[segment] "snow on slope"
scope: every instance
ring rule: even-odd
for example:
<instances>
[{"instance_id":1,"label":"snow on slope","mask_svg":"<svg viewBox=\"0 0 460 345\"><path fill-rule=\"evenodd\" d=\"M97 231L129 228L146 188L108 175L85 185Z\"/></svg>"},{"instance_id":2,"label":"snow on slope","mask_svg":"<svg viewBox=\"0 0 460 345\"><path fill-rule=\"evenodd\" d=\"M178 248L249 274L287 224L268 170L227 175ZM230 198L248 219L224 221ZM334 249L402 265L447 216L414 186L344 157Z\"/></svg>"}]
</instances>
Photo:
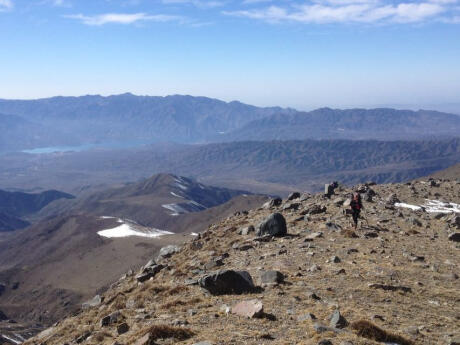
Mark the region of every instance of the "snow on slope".
<instances>
[{"instance_id":1,"label":"snow on slope","mask_svg":"<svg viewBox=\"0 0 460 345\"><path fill-rule=\"evenodd\" d=\"M426 212L433 213L460 213L460 204L449 202L443 202L438 200L434 200L426 199L425 204L419 206L417 205L413 205L405 203L395 203L396 207L408 208L414 210L420 210L424 209Z\"/></svg>"},{"instance_id":2,"label":"snow on slope","mask_svg":"<svg viewBox=\"0 0 460 345\"><path fill-rule=\"evenodd\" d=\"M110 238L121 238L134 236L152 238L156 238L164 235L173 234L173 233L168 231L151 228L144 227L137 224L129 221L124 221L118 218L117 222L122 223L122 224L114 228L98 231L98 235L103 237ZM103 219L113 218L115 217L100 217Z\"/></svg>"}]
</instances>

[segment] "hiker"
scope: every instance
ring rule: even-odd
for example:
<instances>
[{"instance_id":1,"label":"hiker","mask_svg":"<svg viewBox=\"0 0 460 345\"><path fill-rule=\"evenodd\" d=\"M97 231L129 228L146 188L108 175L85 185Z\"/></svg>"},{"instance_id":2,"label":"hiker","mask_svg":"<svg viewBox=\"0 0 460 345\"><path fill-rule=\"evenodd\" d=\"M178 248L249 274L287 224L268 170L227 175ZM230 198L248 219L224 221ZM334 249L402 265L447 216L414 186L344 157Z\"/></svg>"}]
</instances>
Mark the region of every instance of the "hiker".
<instances>
[{"instance_id":1,"label":"hiker","mask_svg":"<svg viewBox=\"0 0 460 345\"><path fill-rule=\"evenodd\" d=\"M359 218L361 210L363 207L360 193L358 192L354 192L351 200L350 205L352 212L352 216L354 223L354 227L356 231L358 223L358 218Z\"/></svg>"}]
</instances>

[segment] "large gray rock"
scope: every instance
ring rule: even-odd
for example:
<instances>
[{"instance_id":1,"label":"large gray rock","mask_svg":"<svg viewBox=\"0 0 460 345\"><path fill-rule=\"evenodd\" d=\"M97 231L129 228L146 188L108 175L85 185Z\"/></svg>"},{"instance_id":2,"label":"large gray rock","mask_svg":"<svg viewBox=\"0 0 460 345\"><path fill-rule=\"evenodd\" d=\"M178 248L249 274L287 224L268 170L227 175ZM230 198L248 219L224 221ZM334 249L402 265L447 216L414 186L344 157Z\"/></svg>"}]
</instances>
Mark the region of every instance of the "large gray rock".
<instances>
[{"instance_id":1,"label":"large gray rock","mask_svg":"<svg viewBox=\"0 0 460 345\"><path fill-rule=\"evenodd\" d=\"M222 271L218 271L206 276L202 277L198 282L200 286L209 292L213 295L234 294L239 294L253 292L255 288L251 275L246 271L242 271L224 270Z\"/></svg>"},{"instance_id":2,"label":"large gray rock","mask_svg":"<svg viewBox=\"0 0 460 345\"><path fill-rule=\"evenodd\" d=\"M257 234L259 236L267 235L276 236L283 236L287 234L286 221L283 215L279 213L272 213L269 217L259 224Z\"/></svg>"},{"instance_id":3,"label":"large gray rock","mask_svg":"<svg viewBox=\"0 0 460 345\"><path fill-rule=\"evenodd\" d=\"M180 247L175 245L167 245L169 246L162 247L157 257L157 261L171 257L171 256L180 251Z\"/></svg>"}]
</instances>

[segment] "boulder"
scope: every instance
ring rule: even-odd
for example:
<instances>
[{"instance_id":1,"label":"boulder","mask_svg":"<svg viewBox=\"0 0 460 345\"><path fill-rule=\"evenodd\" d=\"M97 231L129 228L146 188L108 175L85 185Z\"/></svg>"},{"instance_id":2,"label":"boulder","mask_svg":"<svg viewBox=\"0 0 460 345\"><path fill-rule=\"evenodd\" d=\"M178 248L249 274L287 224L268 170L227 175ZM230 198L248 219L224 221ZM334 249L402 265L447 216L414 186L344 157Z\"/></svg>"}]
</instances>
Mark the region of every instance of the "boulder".
<instances>
[{"instance_id":1,"label":"boulder","mask_svg":"<svg viewBox=\"0 0 460 345\"><path fill-rule=\"evenodd\" d=\"M180 251L180 247L175 245L167 245L169 246L162 247L157 257L157 261L171 257L171 256Z\"/></svg>"},{"instance_id":2,"label":"boulder","mask_svg":"<svg viewBox=\"0 0 460 345\"><path fill-rule=\"evenodd\" d=\"M283 236L287 234L286 220L282 214L278 213L272 213L269 217L259 224L257 234L259 236L269 235L274 236Z\"/></svg>"},{"instance_id":3,"label":"boulder","mask_svg":"<svg viewBox=\"0 0 460 345\"><path fill-rule=\"evenodd\" d=\"M0 296L3 294L6 289L6 285L1 283L0 284Z\"/></svg>"},{"instance_id":4,"label":"boulder","mask_svg":"<svg viewBox=\"0 0 460 345\"><path fill-rule=\"evenodd\" d=\"M284 280L284 276L281 272L274 270L269 270L265 271L260 271L260 280L261 284L278 284L283 282Z\"/></svg>"},{"instance_id":5,"label":"boulder","mask_svg":"<svg viewBox=\"0 0 460 345\"><path fill-rule=\"evenodd\" d=\"M258 318L263 316L264 314L263 309L263 305L262 301L255 299L253 300L241 301L233 307L232 306L231 313L233 314L249 318Z\"/></svg>"},{"instance_id":6,"label":"boulder","mask_svg":"<svg viewBox=\"0 0 460 345\"><path fill-rule=\"evenodd\" d=\"M239 294L253 292L255 288L251 275L246 271L222 270L224 271L218 271L200 278L198 282L200 286L209 292L213 295L234 294Z\"/></svg>"}]
</instances>

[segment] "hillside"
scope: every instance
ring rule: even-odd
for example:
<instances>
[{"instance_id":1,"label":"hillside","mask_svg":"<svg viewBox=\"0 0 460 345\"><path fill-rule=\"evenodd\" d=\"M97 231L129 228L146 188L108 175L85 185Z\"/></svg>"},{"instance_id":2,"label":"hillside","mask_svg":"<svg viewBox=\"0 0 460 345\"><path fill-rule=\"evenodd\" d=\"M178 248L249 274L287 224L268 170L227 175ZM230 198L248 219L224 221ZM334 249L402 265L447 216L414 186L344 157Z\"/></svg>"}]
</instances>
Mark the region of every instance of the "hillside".
<instances>
[{"instance_id":1,"label":"hillside","mask_svg":"<svg viewBox=\"0 0 460 345\"><path fill-rule=\"evenodd\" d=\"M434 173L430 175L434 178L458 180L460 179L460 163L455 165L454 165L443 170L434 172Z\"/></svg>"},{"instance_id":2,"label":"hillside","mask_svg":"<svg viewBox=\"0 0 460 345\"><path fill-rule=\"evenodd\" d=\"M353 231L342 205L352 190L340 186L330 200L321 194L294 196L278 204L273 202L244 213L238 213L213 225L183 245L179 252L149 263L140 272L154 272L149 280L139 283L137 273L128 273L111 286L94 306L59 322L24 344L137 344L240 344L334 344L375 345L385 343L408 345L457 344L460 333L458 318L460 311L458 300L459 282L458 276L459 246L460 185L453 181L426 180L403 184L377 185L362 185L355 188L363 193L365 212L358 231ZM251 224L259 231L280 231L284 228L280 220L271 220L271 227L258 225L275 212L281 213L287 224L287 234L260 236L250 230Z\"/></svg>"},{"instance_id":3,"label":"hillside","mask_svg":"<svg viewBox=\"0 0 460 345\"><path fill-rule=\"evenodd\" d=\"M221 137L228 141L261 140L281 140L324 139L383 140L391 140L430 139L448 137L457 137L460 132L460 116L456 115L424 110L414 111L383 108L375 109L349 109L343 110L326 108L322 108L309 112L301 112L290 114L277 114L253 121L238 129Z\"/></svg>"},{"instance_id":4,"label":"hillside","mask_svg":"<svg viewBox=\"0 0 460 345\"><path fill-rule=\"evenodd\" d=\"M243 191L207 186L187 178L170 174L161 173L137 182L109 188L76 199L53 204L41 210L37 217L43 218L65 214L81 214L99 216L109 216L132 220L144 226L163 229L174 232L180 232L183 228L181 223L184 217L194 212L199 212L225 203L234 197L248 193Z\"/></svg>"},{"instance_id":5,"label":"hillside","mask_svg":"<svg viewBox=\"0 0 460 345\"><path fill-rule=\"evenodd\" d=\"M0 285L4 287L0 297L0 309L10 318L25 325L24 331L28 333L34 325L47 325L76 310L82 302L96 293L105 289L119 276L130 269L136 269L163 246L181 243L203 228L234 213L253 208L267 200L266 196L246 195L241 192L202 185L182 177L165 174L160 174L138 183L110 189L92 194L84 199L60 200L49 206L47 218L43 213L37 217L42 219L26 229L0 238ZM51 210L57 213L51 217Z\"/></svg>"},{"instance_id":6,"label":"hillside","mask_svg":"<svg viewBox=\"0 0 460 345\"><path fill-rule=\"evenodd\" d=\"M54 190L50 190L35 194L19 192L11 192L0 190L0 231L10 231L23 228L29 225L28 217L39 211L49 204L60 199L70 199L74 198L72 195Z\"/></svg>"},{"instance_id":7,"label":"hillside","mask_svg":"<svg viewBox=\"0 0 460 345\"><path fill-rule=\"evenodd\" d=\"M26 189L38 186L63 190L74 194L85 188L101 187L103 189L111 185L128 181L138 181L154 174L167 171L177 175L193 177L203 184L213 185L265 194L286 195L294 189L313 191L321 190L324 183L336 180L351 184L373 180L379 183L401 182L428 175L433 172L454 165L460 161L460 139L419 141L377 141L321 140L251 142L253 141L201 145L189 145L154 148L32 155L25 154L0 156L0 185L13 187L20 186Z\"/></svg>"}]
</instances>

